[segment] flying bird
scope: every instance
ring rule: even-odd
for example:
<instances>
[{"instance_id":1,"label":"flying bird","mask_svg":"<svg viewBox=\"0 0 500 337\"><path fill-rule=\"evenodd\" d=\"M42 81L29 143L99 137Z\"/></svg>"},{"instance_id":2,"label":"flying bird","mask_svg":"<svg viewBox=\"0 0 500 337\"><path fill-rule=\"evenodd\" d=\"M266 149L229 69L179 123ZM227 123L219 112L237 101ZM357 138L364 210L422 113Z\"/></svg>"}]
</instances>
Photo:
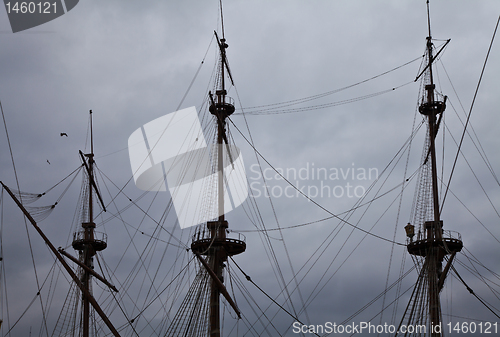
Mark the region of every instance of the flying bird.
<instances>
[{"instance_id":1,"label":"flying bird","mask_svg":"<svg viewBox=\"0 0 500 337\"><path fill-rule=\"evenodd\" d=\"M50 165L51 164L47 158L47 163Z\"/></svg>"},{"instance_id":2,"label":"flying bird","mask_svg":"<svg viewBox=\"0 0 500 337\"><path fill-rule=\"evenodd\" d=\"M68 137L67 133L60 133L61 138L63 136L64 136Z\"/></svg>"}]
</instances>

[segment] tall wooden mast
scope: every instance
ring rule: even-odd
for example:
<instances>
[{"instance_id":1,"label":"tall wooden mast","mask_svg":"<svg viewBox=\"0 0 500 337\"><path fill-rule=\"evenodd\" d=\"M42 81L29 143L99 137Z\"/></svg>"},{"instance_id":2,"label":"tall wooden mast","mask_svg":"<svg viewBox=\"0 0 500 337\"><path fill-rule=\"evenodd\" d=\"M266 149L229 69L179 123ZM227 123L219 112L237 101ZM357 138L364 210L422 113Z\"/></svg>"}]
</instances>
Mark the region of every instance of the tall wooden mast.
<instances>
[{"instance_id":1,"label":"tall wooden mast","mask_svg":"<svg viewBox=\"0 0 500 337\"><path fill-rule=\"evenodd\" d=\"M220 324L220 295L223 295L239 316L239 311L224 286L223 272L224 264L229 256L239 254L245 251L246 245L244 241L227 238L226 233L229 223L225 220L224 207L224 186L225 182L224 171L224 156L231 158L226 132L226 120L235 110L232 98L228 97L225 85L226 70L232 83L232 77L227 63L226 50L228 46L224 37L220 39L215 33L220 52L220 71L218 80L219 86L215 93L215 97L209 92L211 103L209 110L214 117L217 124L217 180L218 217L217 221L208 221L207 225L209 237L197 236L191 246L192 250L198 257L211 276L209 306L209 337L221 337ZM201 256L207 255L207 261ZM225 144L228 152L224 153Z\"/></svg>"},{"instance_id":2,"label":"tall wooden mast","mask_svg":"<svg viewBox=\"0 0 500 337\"><path fill-rule=\"evenodd\" d=\"M84 221L82 225L83 230L74 233L72 245L74 249L79 251L79 260L69 254L62 248L56 249L21 202L8 187L0 181L1 185L8 193L22 211L26 217L70 276L82 294L81 333L77 332L79 336L89 337L90 333L90 307L92 306L97 313L108 328L113 336L120 337L118 332L92 295L91 276L93 276L99 280L112 290L118 292L116 288L103 277L93 270L93 256L99 251L104 250L107 246L105 234L95 232L95 224L93 221L93 193L95 192L104 211L106 211L102 198L98 191L93 172L93 144L92 117L90 121L91 137L91 150L90 154L83 154L80 150L80 154L88 177L88 185L86 189L88 193L88 206L84 206ZM76 274L63 257L63 256L68 258L79 266L79 272ZM67 329L67 335L72 334L73 336L75 332L70 325Z\"/></svg>"},{"instance_id":3,"label":"tall wooden mast","mask_svg":"<svg viewBox=\"0 0 500 337\"><path fill-rule=\"evenodd\" d=\"M427 46L428 68L429 82L425 87L427 95L427 102L421 105L419 108L420 113L426 115L428 119L428 135L430 142L430 148L431 170L433 214L434 219L427 232L427 241L442 240L442 224L440 220L439 201L437 175L436 153L435 148L435 137L437 132L436 123L436 115L444 112L445 106L444 102L435 101L435 85L433 79L432 62L433 64L433 50L430 23L429 2L427 2L428 22L428 28L429 34L427 38ZM440 251L440 247L429 247L430 254L425 257L428 261L428 275L429 281L428 285L429 307L429 316L432 327L437 326L441 323L439 291L437 286L439 275L442 271L442 267L443 255ZM430 335L435 336L441 335L435 332Z\"/></svg>"},{"instance_id":4,"label":"tall wooden mast","mask_svg":"<svg viewBox=\"0 0 500 337\"><path fill-rule=\"evenodd\" d=\"M90 272L93 268L93 258L96 253L105 249L107 244L104 238L96 239L95 234L95 227L93 209L93 197L94 191L98 196L100 201L102 202L95 183L94 174L93 129L92 131L92 110L90 110L90 130L91 138L90 153L86 154L80 153L86 169L88 177L88 184L87 188L88 194L88 202L87 209L88 215L86 221L82 223L82 230L74 234L74 239L72 243L73 248L79 251L79 259L83 266L80 270L80 279L86 291L82 292L82 337L89 337L90 333L89 329L90 325L90 306L89 297L85 294L92 294L91 279L92 274Z\"/></svg>"},{"instance_id":5,"label":"tall wooden mast","mask_svg":"<svg viewBox=\"0 0 500 337\"><path fill-rule=\"evenodd\" d=\"M242 235L235 239L227 236L228 222L225 217L224 203L227 181L224 171L225 166L233 166L233 156L226 132L226 119L235 112L234 100L226 94L226 77L234 86L226 55L227 44L225 39L221 4L222 39L214 32L219 52L218 73L215 79L215 93L209 92L209 111L214 116L213 120L217 126L217 136L215 150L212 154L211 173L217 180L215 207L209 218L214 220L206 221L206 227L200 225L192 238L191 250L200 262L200 268L194 280L184 299L167 329L165 336L200 336L221 337L221 294L232 308L238 317L241 318L240 311L224 285L224 270L228 257L245 252L246 244ZM212 200L206 200L211 204Z\"/></svg>"},{"instance_id":6,"label":"tall wooden mast","mask_svg":"<svg viewBox=\"0 0 500 337\"><path fill-rule=\"evenodd\" d=\"M431 190L427 192L420 193L421 199L417 201L417 207L433 211L431 212L424 211L420 219L416 218L420 227L416 241L413 241L414 233L414 225L408 224L406 228L409 241L407 248L409 253L418 258L423 258L419 278L417 282L403 319L408 318L408 324L425 324L428 328L427 334L434 337L442 336L441 327L441 314L440 293L455 254L461 250L463 246L460 235L449 231L443 231L443 222L440 217L436 155L435 141L442 115L446 107L446 95L441 102L436 96L433 75L433 65L434 59L430 20L429 1L427 1L428 33L426 48L427 65L417 79L424 74L425 93L418 111L426 118L428 126L427 143L429 147L425 149L420 179L425 182L418 188ZM444 270L442 265L445 257L450 255ZM430 185L428 178L430 174Z\"/></svg>"},{"instance_id":7,"label":"tall wooden mast","mask_svg":"<svg viewBox=\"0 0 500 337\"><path fill-rule=\"evenodd\" d=\"M209 92L209 110L217 127L217 137L215 150L212 163L212 172L217 178L217 190L216 207L213 211L218 215L211 214L213 221L206 221L206 227L200 225L194 234L191 246L191 250L199 260L201 267L193 283L170 325L165 336L200 336L221 337L221 308L220 303L222 295L240 319L240 311L224 285L223 271L228 257L245 252L246 244L240 234L238 239L227 237L228 222L225 218L224 200L227 181L224 171L224 166L232 166L233 156L226 132L226 119L235 112L234 100L226 94L226 76L234 86L226 55L228 45L224 36L224 27L222 23L222 39L214 32L219 50L218 71L215 93ZM222 4L221 6L221 22L222 20Z\"/></svg>"}]
</instances>

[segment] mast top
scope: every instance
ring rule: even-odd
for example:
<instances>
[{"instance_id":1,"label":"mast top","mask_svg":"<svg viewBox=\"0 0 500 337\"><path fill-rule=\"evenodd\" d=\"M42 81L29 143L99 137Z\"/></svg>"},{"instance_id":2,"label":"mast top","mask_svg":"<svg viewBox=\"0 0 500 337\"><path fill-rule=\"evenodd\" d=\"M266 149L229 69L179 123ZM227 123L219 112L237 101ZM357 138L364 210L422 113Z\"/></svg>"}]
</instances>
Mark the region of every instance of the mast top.
<instances>
[{"instance_id":1,"label":"mast top","mask_svg":"<svg viewBox=\"0 0 500 337\"><path fill-rule=\"evenodd\" d=\"M94 150L93 145L93 131L92 114L92 110L89 110L90 118L90 125L91 143L91 154L90 152L89 156L92 160L93 163Z\"/></svg>"},{"instance_id":2,"label":"mast top","mask_svg":"<svg viewBox=\"0 0 500 337\"><path fill-rule=\"evenodd\" d=\"M427 3L427 7L428 29L428 41L432 40L431 39L431 31L430 14L430 2L431 1L427 0L426 5Z\"/></svg>"},{"instance_id":3,"label":"mast top","mask_svg":"<svg viewBox=\"0 0 500 337\"><path fill-rule=\"evenodd\" d=\"M219 1L220 5L220 10L221 22L222 38L225 41L224 23L223 16L222 0Z\"/></svg>"}]
</instances>

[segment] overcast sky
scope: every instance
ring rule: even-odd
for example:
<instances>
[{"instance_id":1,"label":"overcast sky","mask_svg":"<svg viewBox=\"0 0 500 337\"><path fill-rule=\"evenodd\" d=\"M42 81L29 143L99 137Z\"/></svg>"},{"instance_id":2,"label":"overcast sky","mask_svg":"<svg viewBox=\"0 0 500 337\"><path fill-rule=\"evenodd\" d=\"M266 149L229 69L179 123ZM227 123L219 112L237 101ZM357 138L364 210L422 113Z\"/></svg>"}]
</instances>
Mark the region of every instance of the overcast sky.
<instances>
[{"instance_id":1,"label":"overcast sky","mask_svg":"<svg viewBox=\"0 0 500 337\"><path fill-rule=\"evenodd\" d=\"M224 1L224 26L228 47L227 54L235 84L228 92L244 108L284 102L320 94L355 84L415 60L402 68L352 88L297 106L302 107L339 102L389 90L383 94L344 105L284 114L242 116L240 110L230 119L249 138L247 123L257 150L275 167L290 172L289 179L311 193L325 185L339 192L349 184L365 192L377 177L346 177L318 179L291 176L293 171L313 172L313 167L334 171L377 172L384 181L383 171L422 120L417 111L420 85L412 82L418 73L428 33L425 1ZM46 24L13 35L6 12L0 9L0 94L21 190L40 193L58 182L80 165L78 150L88 151L88 111L93 109L96 162L100 170L133 198L142 193L134 186L127 147L128 138L137 128L178 108L199 107L205 98L214 63L213 30L220 32L219 1L109 1L82 0L72 11ZM269 234L286 282L293 282L292 273L299 273L302 300L316 296L299 315L302 321L315 324L346 319L397 279L402 267L406 272L413 264L404 247L355 231L346 225L327 247L321 245L327 236L335 234L339 221L330 220ZM435 77L438 91L449 96L443 137L438 135L439 169L447 183L456 151L454 140L460 140L464 115L468 113L500 10L497 0L463 1L444 0L431 2L432 35L438 48L448 39L452 39L440 57ZM468 135L459 158L443 211L444 228L461 232L465 248L487 267L499 274L499 187ZM228 127L243 156L248 178L266 228L288 227L329 217L328 213L299 195L283 196L287 184L272 175L268 164L260 163L268 174L267 184L275 194L271 204L262 194L264 189L253 150L230 122ZM9 200L4 203L3 247L11 325L19 316L37 293L25 229L16 206ZM498 153L500 46L494 43L472 114L470 122L495 173L500 170ZM401 205L398 197L401 187L353 215L348 221L391 241L405 243L404 227L410 220L415 178L405 191ZM277 297L280 288L257 232L245 232L248 246L246 252L235 260L264 290ZM443 314L493 321L497 318L486 311L456 278L449 278L450 287L443 291ZM56 246L69 247L77 194L62 202L42 225ZM425 127L414 138L409 157L404 153L385 184L374 187L383 193L402 183L406 165L407 177L417 169L421 157ZM116 266L128 239L121 226L110 221L100 229L108 234L109 247L102 255L110 267ZM314 200L337 215L352 208L358 199L345 191L341 196L312 195ZM17 188L5 131L1 133L0 178L6 185ZM53 263L41 239L30 232L40 279L44 279ZM475 277L457 264L457 269L472 289L499 309L500 301ZM232 230L246 231L256 229L241 207L227 215ZM37 300L13 335L26 335L40 305ZM293 335L287 328L294 320L280 313L275 322L283 335ZM190 236L171 221L164 226L189 246ZM352 321L367 321L383 308L381 300ZM255 320L244 299L235 294L250 322ZM270 303L249 284L245 284L266 309ZM418 277L415 271L406 278L401 288L404 292ZM130 223L141 220L136 207L127 214ZM112 192L102 192L108 204L118 189L107 182ZM299 294L292 295L297 313L303 308ZM182 100L203 59L201 70L186 98ZM404 296L398 307L396 325L409 296ZM156 205L168 203L167 193L158 195ZM312 267L309 258L318 259L317 247L325 252ZM152 234L155 227L151 222L141 229ZM159 207L150 213L158 221L162 213ZM392 322L392 307L381 322ZM154 196L140 200L145 210ZM470 265L466 256L459 253L458 260ZM115 199L124 208L127 201L124 197ZM394 300L394 293L385 300L385 305ZM53 204L57 194L43 204ZM51 312L54 316L59 310L55 304ZM269 317L279 310L273 306ZM173 253L165 259L175 261ZM32 327L38 334L39 324Z\"/></svg>"}]
</instances>

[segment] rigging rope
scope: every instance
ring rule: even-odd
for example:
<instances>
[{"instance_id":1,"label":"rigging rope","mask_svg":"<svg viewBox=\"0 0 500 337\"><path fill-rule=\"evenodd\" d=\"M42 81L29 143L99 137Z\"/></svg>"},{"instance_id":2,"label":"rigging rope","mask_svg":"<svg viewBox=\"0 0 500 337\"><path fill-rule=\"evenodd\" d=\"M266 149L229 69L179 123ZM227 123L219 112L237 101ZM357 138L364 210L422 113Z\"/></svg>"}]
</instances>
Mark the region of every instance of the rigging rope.
<instances>
[{"instance_id":1,"label":"rigging rope","mask_svg":"<svg viewBox=\"0 0 500 337\"><path fill-rule=\"evenodd\" d=\"M459 144L450 175L446 190L441 204L441 208L440 213L442 212L443 206L446 199L447 194L456 165L460 151L464 138L466 131L474 105L484 73L489 56L494 40L500 20L500 15L497 21L491 41L488 50L478 82L471 105L466 121L462 135Z\"/></svg>"},{"instance_id":2,"label":"rigging rope","mask_svg":"<svg viewBox=\"0 0 500 337\"><path fill-rule=\"evenodd\" d=\"M287 295L286 299L288 300L293 311L297 315L295 308L292 301L291 302L291 297L277 258L276 254L268 236L266 236L267 242L269 246L270 253L273 258L276 268L275 274L278 274L284 288L283 288ZM296 284L296 288L298 291L300 300L303 307L305 307L303 297L296 279L296 274L293 268L290 257L283 235L280 229L279 231L283 244L289 265L293 275L294 275L293 280ZM258 152L254 146L253 138L245 115L244 114L244 119L249 135L251 143L249 143L255 151L255 155L256 159L259 164L259 168L262 169L260 164ZM280 228L280 225L272 199L269 199L272 211L278 228ZM260 211L258 211L257 204L255 203L261 222L262 226L265 227L264 222L261 216ZM268 186L264 180L264 186L266 187L266 191L269 193ZM241 103L238 91L235 87L239 102ZM309 318L307 312L305 312L307 320L309 321ZM240 130L235 126L239 133L242 134ZM230 118L228 118L231 122L234 126L234 124ZM247 142L249 141L244 137ZM262 170L260 174L263 174ZM244 109L241 107L242 111Z\"/></svg>"},{"instance_id":3,"label":"rigging rope","mask_svg":"<svg viewBox=\"0 0 500 337\"><path fill-rule=\"evenodd\" d=\"M422 58L424 56L420 56L404 64L362 81L353 84L337 89L323 93L298 99L277 103L244 108L248 114L248 110L254 110L258 109L271 107L276 106L276 108L269 108L274 109L286 106L288 106L305 102L324 97L359 85L370 81L394 71L412 63ZM243 110L243 108L240 109Z\"/></svg>"},{"instance_id":4,"label":"rigging rope","mask_svg":"<svg viewBox=\"0 0 500 337\"><path fill-rule=\"evenodd\" d=\"M238 128L230 118L228 118L233 125L238 131L248 144L252 147L256 154L266 162L279 176L291 186L299 193L314 204L332 216L336 218L342 222L350 226L367 234L382 240L402 246L406 246L406 244L394 241L375 234L361 228L341 218L336 214L333 213L312 199L302 191L294 185L280 172L271 165L267 160L253 145Z\"/></svg>"},{"instance_id":5,"label":"rigging rope","mask_svg":"<svg viewBox=\"0 0 500 337\"><path fill-rule=\"evenodd\" d=\"M347 323L357 316L362 312L365 310L383 296L390 290L395 286L399 284L403 279L413 271L416 267L414 264L413 266L388 287L364 306L353 314L347 318L342 322L338 325L343 325ZM387 308L384 304L383 309L380 313ZM400 295L401 297L404 293ZM393 302L389 304L390 306Z\"/></svg>"},{"instance_id":6,"label":"rigging rope","mask_svg":"<svg viewBox=\"0 0 500 337\"><path fill-rule=\"evenodd\" d=\"M251 283L260 291L274 303L291 317L301 324L304 325L298 318L287 310L280 304L275 300L261 288L252 280L250 276L245 273L241 268L234 260L230 255L231 259L240 271L250 283ZM318 334L314 333L316 336L320 336Z\"/></svg>"},{"instance_id":7,"label":"rigging rope","mask_svg":"<svg viewBox=\"0 0 500 337\"><path fill-rule=\"evenodd\" d=\"M496 182L500 186L500 181L497 176L494 170L492 165L489 160L476 132L471 122L469 124L473 134L476 140L475 141L473 137L468 130L467 132L478 152L485 163ZM455 94L456 95L461 108L465 116L467 116L466 112L450 77L442 61L440 64L442 65L447 78L450 83ZM453 104L453 103L448 97L448 102L459 119L463 126L464 124L457 112L457 110ZM479 145L479 148L476 142L476 141Z\"/></svg>"},{"instance_id":8,"label":"rigging rope","mask_svg":"<svg viewBox=\"0 0 500 337\"><path fill-rule=\"evenodd\" d=\"M418 172L419 170L418 168L412 175L403 182L397 185L383 193L364 203L356 206L346 211L337 214L337 216L344 215L370 204L379 199L390 193L406 183L412 180ZM267 232L279 230L290 229L301 227L321 222L331 219L336 217L333 215L321 219L300 224L296 225L292 225L287 227L273 228L268 229L246 230L229 230L229 232L241 233L248 232Z\"/></svg>"},{"instance_id":9,"label":"rigging rope","mask_svg":"<svg viewBox=\"0 0 500 337\"><path fill-rule=\"evenodd\" d=\"M9 135L2 104L0 100L0 108L5 129L9 150L14 172L17 188L20 192L20 186L14 159ZM41 290L40 284L39 282L38 275L34 258L34 255L31 243L31 241L28 229L27 221L25 216L23 216L26 231L29 245L30 249L31 259L33 265L36 283L39 291ZM47 335L48 337L48 329L46 319L46 315L45 310L41 296L40 297L40 302L42 313L42 318ZM22 202L22 198L20 201Z\"/></svg>"},{"instance_id":10,"label":"rigging rope","mask_svg":"<svg viewBox=\"0 0 500 337\"><path fill-rule=\"evenodd\" d=\"M411 137L408 146L408 150L404 172L402 186L400 194L399 202L394 229L393 240L397 239L396 238L401 209L403 202L403 196L405 188L405 184L410 178L406 179L411 152L412 144L412 139ZM390 274L394 250L394 245L391 245L390 259L389 260L385 286L387 290ZM413 132L415 132L415 126L417 118L417 109L415 109L412 128ZM399 296L396 297L396 304L393 310L392 319L395 320L397 306L399 302L398 301ZM386 299L386 294L383 294L382 308L384 308ZM382 324L383 314L382 310L380 318L379 324ZM397 295L398 295L401 289L400 284L397 289ZM401 267L400 273L400 277L402 277L403 269ZM404 256L401 262L403 266L405 262Z\"/></svg>"},{"instance_id":11,"label":"rigging rope","mask_svg":"<svg viewBox=\"0 0 500 337\"><path fill-rule=\"evenodd\" d=\"M179 239L175 237L172 233L162 226L159 221L158 221L148 214L148 212L143 209L135 202L144 196L149 192L145 192L139 197L134 201L129 197L125 193L122 187L117 194L106 206L107 206L113 203L114 204L116 198L119 194L123 194L127 200L131 202L131 205L135 206L143 213L145 217L147 217L159 226L163 230L172 238L178 242L182 247L176 245L177 247L186 249L190 247ZM99 173L109 180L116 188L119 188L106 174L97 168ZM153 238L151 235L147 234L131 225L126 222L122 219L123 223L135 229L136 231L141 232L141 234L149 236ZM117 214L109 213L114 217L118 217L125 210L131 206L126 206L123 210L118 210ZM162 241L157 238L154 239Z\"/></svg>"},{"instance_id":12,"label":"rigging rope","mask_svg":"<svg viewBox=\"0 0 500 337\"><path fill-rule=\"evenodd\" d=\"M151 300L149 304L148 304L137 314L131 319L131 321L135 321L138 318L145 312L147 308L153 304L160 296L163 292L167 290L170 285L178 278L195 258L195 256L193 256L184 267L171 281L161 292L159 292L157 296Z\"/></svg>"},{"instance_id":13,"label":"rigging rope","mask_svg":"<svg viewBox=\"0 0 500 337\"><path fill-rule=\"evenodd\" d=\"M500 279L500 275L498 274L494 271L487 267L482 263L465 247L462 248L466 250L465 251L473 257L473 259L467 256L469 260L470 260L476 263L491 273L497 278Z\"/></svg>"},{"instance_id":14,"label":"rigging rope","mask_svg":"<svg viewBox=\"0 0 500 337\"><path fill-rule=\"evenodd\" d=\"M455 273L455 274L464 285L471 294L475 297L490 311L498 318L500 319L500 316L496 313L472 290L462 278L459 274L458 272L452 264L451 267Z\"/></svg>"},{"instance_id":15,"label":"rigging rope","mask_svg":"<svg viewBox=\"0 0 500 337\"><path fill-rule=\"evenodd\" d=\"M261 110L257 110L248 112L235 113L234 115L240 115L244 114L253 115L264 115L279 114L301 112L321 109L331 107L347 104L378 96L395 90L415 82L411 81L404 84L384 90L370 94L353 98L348 99L335 102L299 108L277 110L277 109L288 106L288 105L281 106L279 107ZM293 103L292 105L297 103Z\"/></svg>"},{"instance_id":16,"label":"rigging rope","mask_svg":"<svg viewBox=\"0 0 500 337\"><path fill-rule=\"evenodd\" d=\"M180 240L175 237L170 233L170 239L175 239L185 247L182 247L160 239L152 235L147 235L150 239L141 254L133 241L135 234L131 236L127 229L127 233L130 238L130 242L125 251L132 245L139 257L139 261L135 264L125 282L120 284L123 291L124 291L124 295L119 295L121 300L125 296L131 299L134 304L134 308L138 310L140 315L153 303L158 299L160 303L158 307L163 308L158 310L162 311L167 305L160 299L160 295L169 288L169 284L161 293L154 284L159 269L158 268L154 276L151 276L148 271L150 266L152 254L146 253L148 249L151 251L158 241L167 243L166 249L170 246L175 246L184 250L187 246ZM139 265L145 270L145 277L140 287L142 288L146 281L150 285L148 290L148 295L146 296L142 305L142 311L137 304L140 298L133 299L127 294L127 290L132 286L135 279L138 274L136 269ZM113 214L114 217L120 218L123 224L134 228L136 232L140 232L145 235L145 233L129 224L122 218L121 213L123 210L118 212L118 214ZM158 228L160 228L166 231L159 221L152 219L157 225L155 233L159 234ZM144 214L143 219L147 217L151 218L148 214L148 212L139 207ZM111 182L114 186L118 188L104 173L99 170L99 172ZM149 304L147 304L149 296L151 292L154 297ZM137 321L137 316L128 321L130 324ZM117 269L125 255L124 252L116 267ZM146 320L147 325L154 329L151 325L150 321ZM150 256L150 261L148 266L147 263L148 255ZM118 303L118 298L117 300L114 293L112 295ZM168 293L165 298L169 298L171 297ZM136 334L135 329L131 324L131 327ZM128 200L135 204L129 197ZM172 281L176 279L178 277L174 277ZM105 184L106 188L109 190L107 185ZM162 261L165 254L164 252L162 259ZM145 279L149 277L149 281ZM121 306L119 310L123 310ZM121 329L125 328L126 324ZM114 198L112 202L114 205ZM145 192L140 198L146 193Z\"/></svg>"},{"instance_id":17,"label":"rigging rope","mask_svg":"<svg viewBox=\"0 0 500 337\"><path fill-rule=\"evenodd\" d=\"M458 260L458 261L461 265L475 276L484 283L497 299L498 300L500 300L500 299L499 295L498 297L499 291L493 289L491 285L487 283L489 282L488 281L495 285L496 287L500 286L499 284L482 275L473 263L473 262L477 262L473 260L468 256L469 255L464 254L471 266L471 267L466 266L463 262Z\"/></svg>"}]
</instances>

